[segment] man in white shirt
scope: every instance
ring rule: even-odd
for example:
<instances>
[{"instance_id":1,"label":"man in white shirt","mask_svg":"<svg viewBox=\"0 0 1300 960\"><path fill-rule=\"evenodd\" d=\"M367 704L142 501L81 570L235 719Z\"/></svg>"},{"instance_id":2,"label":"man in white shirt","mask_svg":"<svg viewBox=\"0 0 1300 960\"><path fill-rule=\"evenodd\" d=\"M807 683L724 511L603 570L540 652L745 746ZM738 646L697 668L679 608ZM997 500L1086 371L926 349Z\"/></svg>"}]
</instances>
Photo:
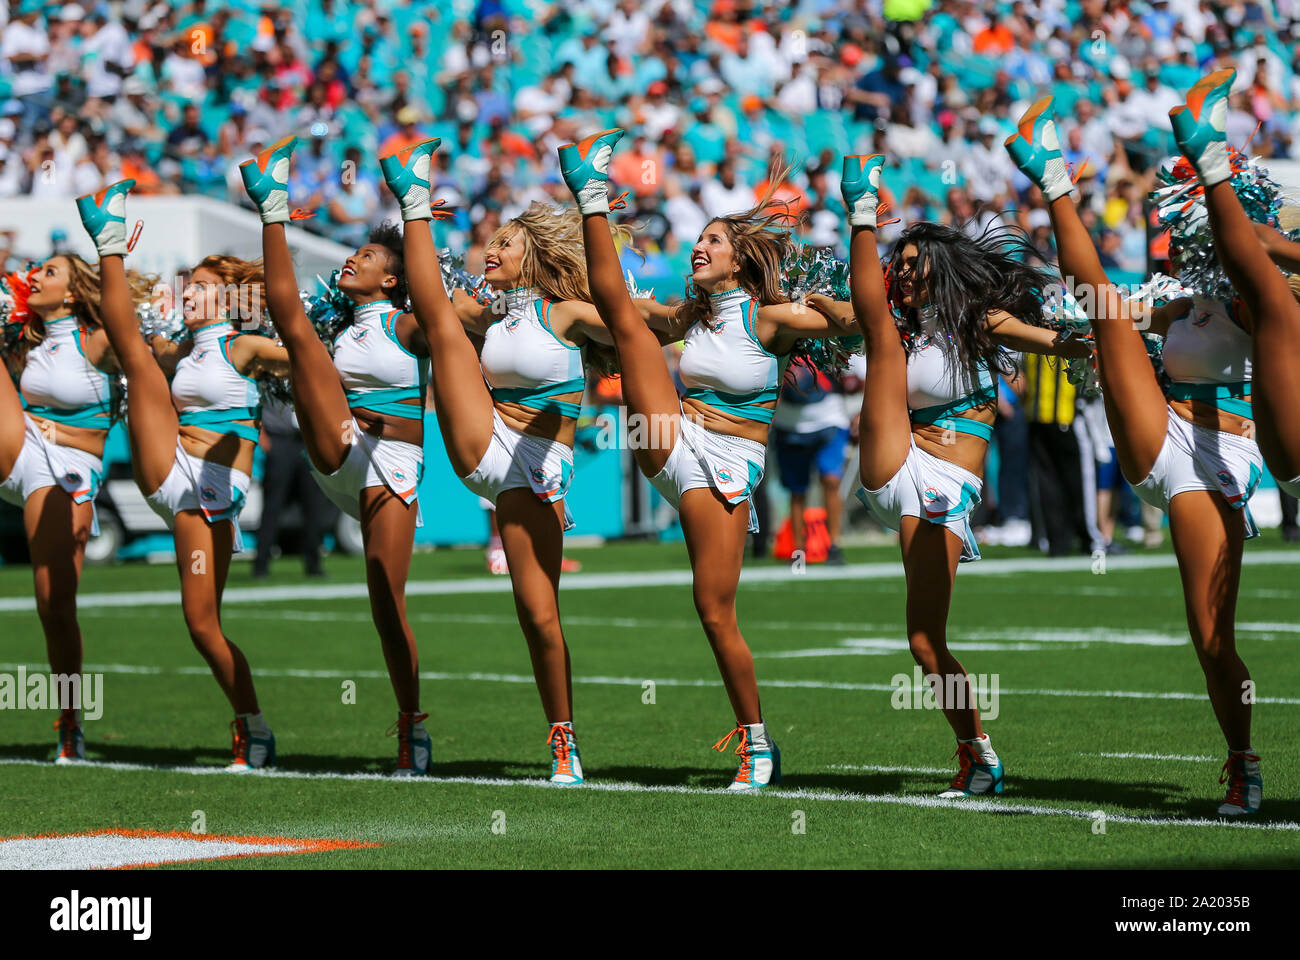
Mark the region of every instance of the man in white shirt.
<instances>
[{"instance_id":1,"label":"man in white shirt","mask_svg":"<svg viewBox=\"0 0 1300 960\"><path fill-rule=\"evenodd\" d=\"M716 178L706 181L701 189L701 201L705 214L712 218L743 212L753 207L755 200L753 186L738 181L733 161L728 158L719 163Z\"/></svg>"},{"instance_id":2,"label":"man in white shirt","mask_svg":"<svg viewBox=\"0 0 1300 960\"><path fill-rule=\"evenodd\" d=\"M15 19L6 26L0 41L0 64L11 83L11 94L24 104L24 121L32 124L47 111L52 82L47 63L50 47L46 31L40 21L42 6L41 0L24 0Z\"/></svg>"},{"instance_id":3,"label":"man in white shirt","mask_svg":"<svg viewBox=\"0 0 1300 960\"><path fill-rule=\"evenodd\" d=\"M120 94L124 77L130 74L134 66L134 52L130 38L122 24L109 18L105 7L101 5L96 8L92 21L98 28L86 41L83 47L83 74L86 80L87 96L111 101Z\"/></svg>"}]
</instances>

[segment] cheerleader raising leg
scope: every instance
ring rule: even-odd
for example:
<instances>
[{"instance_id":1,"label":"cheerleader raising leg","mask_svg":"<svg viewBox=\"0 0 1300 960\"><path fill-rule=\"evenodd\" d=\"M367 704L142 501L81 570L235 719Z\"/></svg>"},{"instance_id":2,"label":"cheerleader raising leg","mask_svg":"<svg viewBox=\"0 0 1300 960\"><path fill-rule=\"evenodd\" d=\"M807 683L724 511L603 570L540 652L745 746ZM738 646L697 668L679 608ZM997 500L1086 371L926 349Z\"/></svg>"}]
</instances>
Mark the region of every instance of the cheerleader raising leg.
<instances>
[{"instance_id":1,"label":"cheerleader raising leg","mask_svg":"<svg viewBox=\"0 0 1300 960\"><path fill-rule=\"evenodd\" d=\"M405 588L419 513L415 492L423 467L423 417L428 349L415 318L400 308L405 304L405 269L399 240L383 226L343 264L338 287L353 304L353 322L336 339L333 359L303 310L284 226L290 219L287 184L295 137L287 137L240 166L245 187L261 213L268 306L277 332L288 351L289 373L295 409L318 484L333 501L361 523L370 605L400 713L393 729L398 739L397 776L428 774L432 769L432 747L419 704L418 649L406 616Z\"/></svg>"},{"instance_id":2,"label":"cheerleader raising leg","mask_svg":"<svg viewBox=\"0 0 1300 960\"><path fill-rule=\"evenodd\" d=\"M1159 308L1151 317L1142 317L1110 281L1072 199L1073 188L1060 152L1049 97L1039 101L1022 118L1006 146L1020 169L1044 192L1057 241L1061 271L1067 286L1081 303L1089 304L1101 385L1121 471L1141 497L1167 511L1182 583L1189 632L1205 677L1210 700L1228 747L1228 791L1219 815L1232 816L1257 812L1262 790L1258 758L1250 748L1251 706L1246 692L1251 677L1236 649L1234 626L1243 544L1247 531L1243 510L1257 477L1258 448L1250 441L1250 420L1220 420L1221 410L1192 402L1168 401L1160 388L1139 330L1149 328L1161 333L1179 320ZM1197 460L1214 451L1235 453L1231 462L1217 462L1209 470ZM1205 475L1218 475L1221 489L1206 481ZM1242 425L1238 433L1222 429L1230 422Z\"/></svg>"},{"instance_id":3,"label":"cheerleader raising leg","mask_svg":"<svg viewBox=\"0 0 1300 960\"><path fill-rule=\"evenodd\" d=\"M586 281L580 270L557 268L562 263L581 264L579 244L576 217L547 208L531 208L501 228L487 246L487 282L503 291L504 315L495 314L461 293L454 305L440 279L430 222L433 216L428 175L430 158L440 141L434 138L380 159L387 184L402 205L406 262L422 265L410 277L411 304L430 347L433 396L439 424L453 469L469 489L493 503L519 618L548 725L547 741L552 755L551 782L567 785L582 784L584 777L573 724L570 656L561 625L558 597L564 530L572 526L564 500L572 477L574 428L585 383L583 347L610 339L591 304L584 301ZM483 337L482 361L467 331Z\"/></svg>"},{"instance_id":4,"label":"cheerleader raising leg","mask_svg":"<svg viewBox=\"0 0 1300 960\"><path fill-rule=\"evenodd\" d=\"M124 181L77 200L82 222L98 248L104 328L128 382L127 420L133 470L138 487L172 529L181 584L182 608L191 638L236 714L231 724L234 758L228 769L238 773L275 764L275 739L260 710L248 662L241 650L224 635L220 619L220 605L238 535L237 516L247 486L256 434L256 388L249 380L236 385L240 395L205 422L212 428L182 429L171 388L154 352L141 336L125 265L124 202L133 181ZM229 339L217 340L231 330L228 317L215 308L209 317L202 290L223 288L223 280L209 267L199 267L187 295L186 321L198 338L209 337L212 360L233 356ZM187 358L197 392L203 377L192 355ZM250 372L254 362L250 352L243 367ZM232 369L236 382L245 376L239 369ZM247 432L243 438L235 435L236 424Z\"/></svg>"},{"instance_id":5,"label":"cheerleader raising leg","mask_svg":"<svg viewBox=\"0 0 1300 960\"><path fill-rule=\"evenodd\" d=\"M1205 199L1217 257L1249 310L1252 326L1252 380L1256 438L1264 458L1280 487L1293 496L1300 495L1300 305L1287 278L1275 267L1274 262L1293 273L1300 273L1300 245L1267 227L1250 221L1231 185L1224 132L1225 92L1230 88L1236 73L1221 70L1200 81L1189 93L1186 104L1175 108L1170 115L1179 144L1193 164L1205 189Z\"/></svg>"}]
</instances>

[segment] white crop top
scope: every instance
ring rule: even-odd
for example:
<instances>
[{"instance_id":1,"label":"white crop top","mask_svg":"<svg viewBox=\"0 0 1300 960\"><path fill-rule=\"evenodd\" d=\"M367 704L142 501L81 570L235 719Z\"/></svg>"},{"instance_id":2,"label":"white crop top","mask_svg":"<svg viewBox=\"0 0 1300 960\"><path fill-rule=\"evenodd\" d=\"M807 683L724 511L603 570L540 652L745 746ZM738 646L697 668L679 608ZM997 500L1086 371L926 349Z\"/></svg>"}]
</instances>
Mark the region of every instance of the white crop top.
<instances>
[{"instance_id":1,"label":"white crop top","mask_svg":"<svg viewBox=\"0 0 1300 960\"><path fill-rule=\"evenodd\" d=\"M1251 381L1251 336L1233 318L1236 309L1230 304L1194 296L1189 310L1171 322L1163 344L1162 356L1165 372L1176 382L1208 384L1241 383Z\"/></svg>"},{"instance_id":2,"label":"white crop top","mask_svg":"<svg viewBox=\"0 0 1300 960\"><path fill-rule=\"evenodd\" d=\"M552 302L543 298L534 288L520 287L505 292L506 312L502 318L493 322L486 331L480 358L483 373L495 400L519 404L531 408L577 418L580 404L556 399L563 395L582 392L585 387L584 351L579 347L564 343L554 333L550 320Z\"/></svg>"},{"instance_id":3,"label":"white crop top","mask_svg":"<svg viewBox=\"0 0 1300 960\"><path fill-rule=\"evenodd\" d=\"M422 419L430 363L417 357L400 344L394 326L400 313L389 301L376 301L356 308L353 323L341 331L335 339L333 360L342 380L350 407L373 410L380 413L412 419ZM422 403L418 406L403 402L417 397Z\"/></svg>"},{"instance_id":4,"label":"white crop top","mask_svg":"<svg viewBox=\"0 0 1300 960\"><path fill-rule=\"evenodd\" d=\"M109 376L92 365L84 355L83 332L78 318L70 315L44 323L45 335L41 342L28 352L20 381L20 390L24 409L35 416L72 426L107 430L111 423L111 382Z\"/></svg>"},{"instance_id":5,"label":"white crop top","mask_svg":"<svg viewBox=\"0 0 1300 960\"><path fill-rule=\"evenodd\" d=\"M780 385L790 357L772 354L759 342L756 330L758 305L742 287L710 295L712 320L697 322L687 331L679 364L679 372L687 397L696 399L710 406L743 418L766 423L771 423L775 408L761 405L778 400Z\"/></svg>"}]
</instances>

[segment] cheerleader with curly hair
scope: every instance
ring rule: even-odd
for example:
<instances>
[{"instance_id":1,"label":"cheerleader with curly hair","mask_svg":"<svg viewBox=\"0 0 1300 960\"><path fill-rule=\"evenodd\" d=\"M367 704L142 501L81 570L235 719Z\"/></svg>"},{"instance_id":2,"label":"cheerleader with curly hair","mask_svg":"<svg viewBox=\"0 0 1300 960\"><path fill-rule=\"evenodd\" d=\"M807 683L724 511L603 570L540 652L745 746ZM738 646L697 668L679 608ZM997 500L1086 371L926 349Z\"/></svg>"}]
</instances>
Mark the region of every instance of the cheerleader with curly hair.
<instances>
[{"instance_id":1,"label":"cheerleader with curly hair","mask_svg":"<svg viewBox=\"0 0 1300 960\"><path fill-rule=\"evenodd\" d=\"M258 438L261 404L257 376L287 373L287 352L267 337L241 334L239 327L259 323L263 284L260 265L227 256L208 256L195 267L183 295L183 320L190 337L183 346L155 336L151 345L142 338L125 268L125 199L134 182L127 179L77 201L83 224L100 253L99 278L104 330L127 380L127 424L135 481L152 509L162 517L174 536L184 618L192 640L233 709L231 771L241 773L275 764L275 739L261 711L246 656L224 633L219 611L233 553L243 549L237 520L251 481L252 462Z\"/></svg>"},{"instance_id":2,"label":"cheerleader with curly hair","mask_svg":"<svg viewBox=\"0 0 1300 960\"><path fill-rule=\"evenodd\" d=\"M316 480L332 501L361 524L370 604L399 710L393 730L398 740L397 776L425 775L432 771L432 742L422 722L429 716L419 708L418 646L407 619L405 593L416 527L422 523L416 492L423 470L423 430L429 352L422 328L406 309L407 281L400 231L391 223L375 228L366 244L345 260L337 281L350 321L334 339L332 357L303 308L284 226L291 218L287 185L296 136L275 143L239 167L246 190L260 211L268 306L277 333L287 349L294 406Z\"/></svg>"}]
</instances>

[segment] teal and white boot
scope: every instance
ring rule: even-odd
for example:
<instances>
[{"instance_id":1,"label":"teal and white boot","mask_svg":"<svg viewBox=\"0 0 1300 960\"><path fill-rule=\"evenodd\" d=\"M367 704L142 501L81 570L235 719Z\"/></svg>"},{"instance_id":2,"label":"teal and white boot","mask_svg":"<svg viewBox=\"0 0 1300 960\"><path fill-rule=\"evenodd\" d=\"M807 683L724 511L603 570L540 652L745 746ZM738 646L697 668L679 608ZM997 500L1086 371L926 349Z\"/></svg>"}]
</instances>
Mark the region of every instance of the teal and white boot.
<instances>
[{"instance_id":1,"label":"teal and white boot","mask_svg":"<svg viewBox=\"0 0 1300 960\"><path fill-rule=\"evenodd\" d=\"M585 215L596 213L608 214L610 210L608 191L608 170L613 148L626 132L622 129L614 128L588 137L578 143L561 146L558 151L561 172L565 182L574 195L581 213Z\"/></svg>"},{"instance_id":2,"label":"teal and white boot","mask_svg":"<svg viewBox=\"0 0 1300 960\"><path fill-rule=\"evenodd\" d=\"M1051 202L1072 192L1074 188L1062 154L1052 112L1052 97L1048 96L1037 101L1017 122L1017 132L1005 140L1005 146L1015 164L1028 179L1040 188L1046 201Z\"/></svg>"},{"instance_id":3,"label":"teal and white boot","mask_svg":"<svg viewBox=\"0 0 1300 960\"><path fill-rule=\"evenodd\" d=\"M1207 187L1232 178L1231 163L1226 140L1226 120L1229 94L1236 75L1235 70L1223 69L1211 73L1196 83L1187 94L1186 102L1172 109L1169 114L1175 138L1181 150L1196 171L1202 184Z\"/></svg>"},{"instance_id":4,"label":"teal and white boot","mask_svg":"<svg viewBox=\"0 0 1300 960\"><path fill-rule=\"evenodd\" d=\"M399 712L398 719L388 733L398 738L398 760L393 776L398 777L410 777L432 774L432 742L423 725L423 721L429 717L426 713L413 713Z\"/></svg>"},{"instance_id":5,"label":"teal and white boot","mask_svg":"<svg viewBox=\"0 0 1300 960\"><path fill-rule=\"evenodd\" d=\"M74 764L85 760L84 736L78 710L70 709L62 712L53 727L58 731L58 746L55 761L57 765Z\"/></svg>"},{"instance_id":6,"label":"teal and white boot","mask_svg":"<svg viewBox=\"0 0 1300 960\"><path fill-rule=\"evenodd\" d=\"M550 782L565 785L581 785L584 780L579 752L571 721L551 723L548 741L552 755L552 768Z\"/></svg>"},{"instance_id":7,"label":"teal and white boot","mask_svg":"<svg viewBox=\"0 0 1300 960\"><path fill-rule=\"evenodd\" d=\"M879 203L879 191L881 172L885 162L884 154L844 156L841 183L841 193L847 211L849 224L853 227L863 227L876 228Z\"/></svg>"},{"instance_id":8,"label":"teal and white boot","mask_svg":"<svg viewBox=\"0 0 1300 960\"><path fill-rule=\"evenodd\" d=\"M433 220L430 180L431 156L440 146L441 138L432 138L380 158L380 166L387 185L399 202L403 221Z\"/></svg>"},{"instance_id":9,"label":"teal and white boot","mask_svg":"<svg viewBox=\"0 0 1300 960\"><path fill-rule=\"evenodd\" d=\"M261 713L237 715L231 723L234 759L226 770L233 773L245 773L258 769L274 766L276 758L275 738Z\"/></svg>"},{"instance_id":10,"label":"teal and white boot","mask_svg":"<svg viewBox=\"0 0 1300 960\"><path fill-rule=\"evenodd\" d=\"M128 246L125 224L125 198L136 182L131 178L113 184L94 194L88 194L77 199L76 205L84 227L94 243L100 258L113 255L126 257Z\"/></svg>"},{"instance_id":11,"label":"teal and white boot","mask_svg":"<svg viewBox=\"0 0 1300 960\"><path fill-rule=\"evenodd\" d=\"M1227 783L1228 787L1224 802L1218 809L1218 815L1224 817L1239 817L1258 813L1262 802L1262 776L1259 757L1249 750L1230 752L1221 772L1220 783Z\"/></svg>"},{"instance_id":12,"label":"teal and white boot","mask_svg":"<svg viewBox=\"0 0 1300 960\"><path fill-rule=\"evenodd\" d=\"M1002 762L993 749L987 734L974 740L959 741L956 755L960 763L960 770L948 789L938 795L941 799L950 799L1001 794L1004 788L1004 770Z\"/></svg>"},{"instance_id":13,"label":"teal and white boot","mask_svg":"<svg viewBox=\"0 0 1300 960\"><path fill-rule=\"evenodd\" d=\"M288 195L288 182L291 156L297 144L297 138L291 135L278 141L258 154L256 158L240 164L240 171L247 194L257 205L263 224L287 223L292 219Z\"/></svg>"},{"instance_id":14,"label":"teal and white boot","mask_svg":"<svg viewBox=\"0 0 1300 960\"><path fill-rule=\"evenodd\" d=\"M734 735L739 734L740 739L735 752L742 759L732 782L727 789L731 791L756 790L779 784L781 780L781 752L767 729L764 721L755 724L739 725L713 747L723 753Z\"/></svg>"}]
</instances>

